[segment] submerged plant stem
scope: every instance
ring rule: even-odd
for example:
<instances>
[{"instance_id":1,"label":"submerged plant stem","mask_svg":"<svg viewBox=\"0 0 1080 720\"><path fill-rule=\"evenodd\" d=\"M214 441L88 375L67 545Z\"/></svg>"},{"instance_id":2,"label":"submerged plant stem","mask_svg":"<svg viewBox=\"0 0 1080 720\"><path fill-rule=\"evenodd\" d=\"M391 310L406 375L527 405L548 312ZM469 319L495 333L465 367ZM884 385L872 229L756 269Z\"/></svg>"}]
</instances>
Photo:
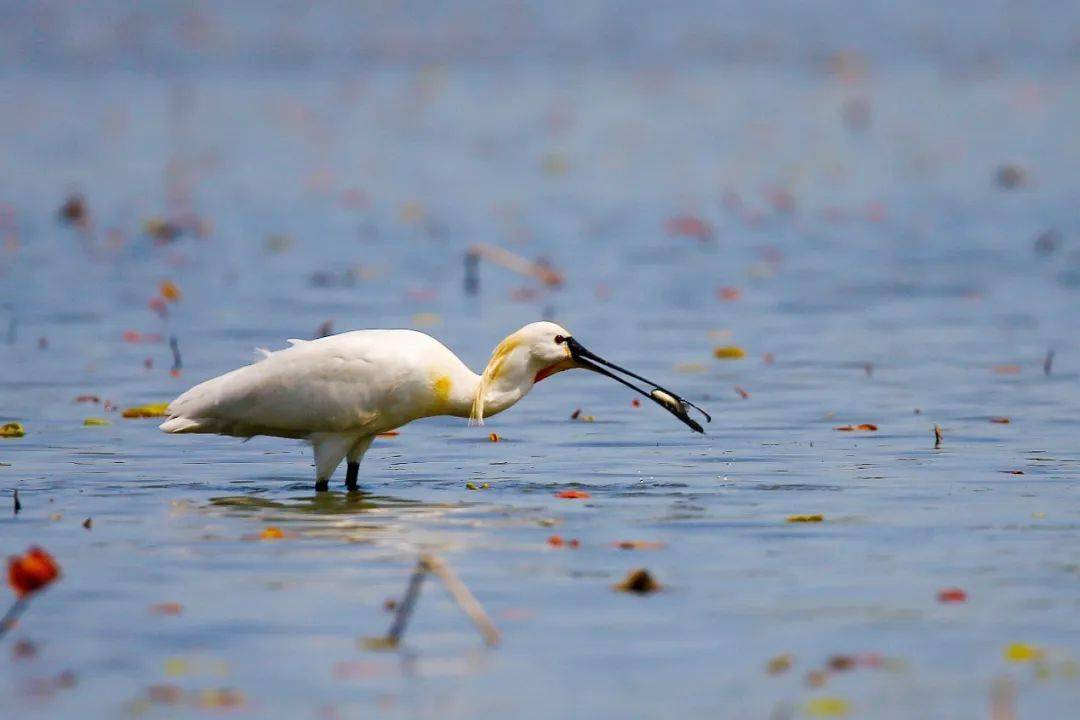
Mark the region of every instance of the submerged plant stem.
<instances>
[{"instance_id":1,"label":"submerged plant stem","mask_svg":"<svg viewBox=\"0 0 1080 720\"><path fill-rule=\"evenodd\" d=\"M8 610L0 620L0 640L12 628L16 625L19 617L29 604L30 595L26 595L17 598Z\"/></svg>"},{"instance_id":2,"label":"submerged plant stem","mask_svg":"<svg viewBox=\"0 0 1080 720\"><path fill-rule=\"evenodd\" d=\"M487 644L493 646L498 644L500 637L500 633L469 589L443 561L431 555L424 555L420 560L427 565L430 571L436 574L464 612L468 615L477 627Z\"/></svg>"},{"instance_id":3,"label":"submerged plant stem","mask_svg":"<svg viewBox=\"0 0 1080 720\"><path fill-rule=\"evenodd\" d=\"M462 610L474 622L487 644L493 646L499 643L500 633L473 594L454 572L441 559L426 553L421 555L409 580L405 595L398 606L394 619L385 639L385 646L395 647L399 644L412 614L421 589L424 578L429 572L438 577Z\"/></svg>"},{"instance_id":4,"label":"submerged plant stem","mask_svg":"<svg viewBox=\"0 0 1080 720\"><path fill-rule=\"evenodd\" d=\"M424 579L428 569L422 556L413 571L404 597L398 607L391 627L387 635L387 639L392 645L396 646L405 630L412 613Z\"/></svg>"}]
</instances>

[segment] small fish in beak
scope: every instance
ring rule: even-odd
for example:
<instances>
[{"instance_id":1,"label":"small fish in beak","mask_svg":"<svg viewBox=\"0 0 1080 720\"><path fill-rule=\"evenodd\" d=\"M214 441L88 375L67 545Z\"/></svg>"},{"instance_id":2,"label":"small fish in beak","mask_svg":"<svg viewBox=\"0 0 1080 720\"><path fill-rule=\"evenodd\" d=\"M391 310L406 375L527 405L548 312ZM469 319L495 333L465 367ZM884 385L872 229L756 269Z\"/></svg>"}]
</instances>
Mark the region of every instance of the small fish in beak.
<instances>
[{"instance_id":1,"label":"small fish in beak","mask_svg":"<svg viewBox=\"0 0 1080 720\"><path fill-rule=\"evenodd\" d=\"M674 413L688 414L688 407L682 402L671 395L659 389L655 389L650 392L650 397Z\"/></svg>"}]
</instances>

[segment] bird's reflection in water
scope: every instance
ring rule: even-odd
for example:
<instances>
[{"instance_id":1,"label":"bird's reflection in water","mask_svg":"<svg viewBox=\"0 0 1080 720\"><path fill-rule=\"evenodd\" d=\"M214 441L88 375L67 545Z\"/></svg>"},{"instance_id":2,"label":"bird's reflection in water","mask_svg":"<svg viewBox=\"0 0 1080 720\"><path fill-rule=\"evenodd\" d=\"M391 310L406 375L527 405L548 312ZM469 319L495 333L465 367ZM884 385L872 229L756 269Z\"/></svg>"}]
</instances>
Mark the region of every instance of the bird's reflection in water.
<instances>
[{"instance_id":1,"label":"bird's reflection in water","mask_svg":"<svg viewBox=\"0 0 1080 720\"><path fill-rule=\"evenodd\" d=\"M454 505L425 503L401 498L357 492L313 492L304 490L292 495L265 496L259 495L236 495L211 498L203 511L210 513L222 513L231 517L239 517L266 524L279 525L288 532L297 532L306 537L324 537L368 543L380 538L384 540L404 535L418 521L429 527L431 522L443 519L455 509Z\"/></svg>"},{"instance_id":2,"label":"bird's reflection in water","mask_svg":"<svg viewBox=\"0 0 1080 720\"><path fill-rule=\"evenodd\" d=\"M365 492L317 492L298 486L274 490L259 490L250 494L219 495L202 506L203 513L248 519L261 526L278 526L286 533L296 533L306 538L324 538L356 543L388 543L392 546L407 546L412 553L417 542L429 543L432 548L444 548L459 531L462 520L454 519L457 513L468 510L468 505L424 502Z\"/></svg>"},{"instance_id":3,"label":"bird's reflection in water","mask_svg":"<svg viewBox=\"0 0 1080 720\"><path fill-rule=\"evenodd\" d=\"M226 496L210 498L211 507L227 509L229 515L250 515L280 516L286 520L289 516L354 515L387 511L435 509L440 506L410 500L360 492L308 492L282 499L253 495Z\"/></svg>"}]
</instances>

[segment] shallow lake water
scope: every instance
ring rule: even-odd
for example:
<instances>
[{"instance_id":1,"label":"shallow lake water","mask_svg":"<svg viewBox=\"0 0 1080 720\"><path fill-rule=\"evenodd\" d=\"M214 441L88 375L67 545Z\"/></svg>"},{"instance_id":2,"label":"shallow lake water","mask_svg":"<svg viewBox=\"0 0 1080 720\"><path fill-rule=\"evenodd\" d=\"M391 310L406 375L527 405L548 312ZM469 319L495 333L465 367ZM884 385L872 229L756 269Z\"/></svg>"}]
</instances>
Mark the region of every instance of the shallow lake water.
<instances>
[{"instance_id":1,"label":"shallow lake water","mask_svg":"<svg viewBox=\"0 0 1080 720\"><path fill-rule=\"evenodd\" d=\"M0 73L7 110L0 119L0 421L24 424L26 437L0 440L0 550L10 555L38 543L61 563L64 577L35 600L0 649L0 717L471 717L986 718L994 701L1023 718L1064 718L1080 699L1079 503L1080 231L1077 221L1076 63L1015 63L985 71L887 59L862 67L856 62L643 64L396 64L131 72L110 65L58 71L45 58ZM435 335L478 371L502 336L540 317L559 321L592 350L677 390L713 413L702 437L605 378L576 371L544 381L519 405L475 429L459 418L428 419L375 442L361 468L362 495L344 494L342 467L329 494L314 493L310 450L300 441L162 435L155 419L122 419L120 409L160 401L320 328L416 327ZM466 582L504 635L489 649L438 582L428 581L399 650L371 651L362 640L383 634L420 551L436 552ZM548 260L566 279L554 289L484 262L478 295L464 293L464 252L477 242ZM612 590L630 569L647 567L664 589L644 598ZM157 243L143 223L196 215L202 230ZM57 222L57 208L72 191L85 195L91 217L85 231ZM167 279L183 293L162 318L148 304ZM1018 188L1002 188L1000 167L1019 168ZM176 336L183 366L173 377L168 336ZM956 586L967 601L942 604L937 593ZM723 345L744 349L741 360L713 356ZM619 550L620 540L657 543L647 549ZM587 499L557 498L564 489L587 490ZM822 522L791 523L789 516L818 514ZM837 431L869 422L877 431ZM9 513L14 488L24 508ZM268 526L286 537L259 539Z\"/></svg>"}]
</instances>

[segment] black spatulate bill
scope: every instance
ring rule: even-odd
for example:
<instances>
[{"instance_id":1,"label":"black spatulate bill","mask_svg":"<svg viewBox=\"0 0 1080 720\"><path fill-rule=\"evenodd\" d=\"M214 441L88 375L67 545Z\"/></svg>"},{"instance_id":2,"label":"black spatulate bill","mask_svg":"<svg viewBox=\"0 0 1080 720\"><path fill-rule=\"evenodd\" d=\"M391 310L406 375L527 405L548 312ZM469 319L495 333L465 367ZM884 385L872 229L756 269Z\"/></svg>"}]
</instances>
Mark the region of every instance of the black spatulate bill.
<instances>
[{"instance_id":1,"label":"black spatulate bill","mask_svg":"<svg viewBox=\"0 0 1080 720\"><path fill-rule=\"evenodd\" d=\"M692 407L702 414L707 422L711 422L711 416L699 407L675 393L639 375L606 360L588 350L572 337L566 337L565 341L577 366L593 371L611 378L643 395L664 408L696 432L704 433L702 425L690 416L689 412ZM645 390L611 371L616 371L651 386L651 390Z\"/></svg>"}]
</instances>

